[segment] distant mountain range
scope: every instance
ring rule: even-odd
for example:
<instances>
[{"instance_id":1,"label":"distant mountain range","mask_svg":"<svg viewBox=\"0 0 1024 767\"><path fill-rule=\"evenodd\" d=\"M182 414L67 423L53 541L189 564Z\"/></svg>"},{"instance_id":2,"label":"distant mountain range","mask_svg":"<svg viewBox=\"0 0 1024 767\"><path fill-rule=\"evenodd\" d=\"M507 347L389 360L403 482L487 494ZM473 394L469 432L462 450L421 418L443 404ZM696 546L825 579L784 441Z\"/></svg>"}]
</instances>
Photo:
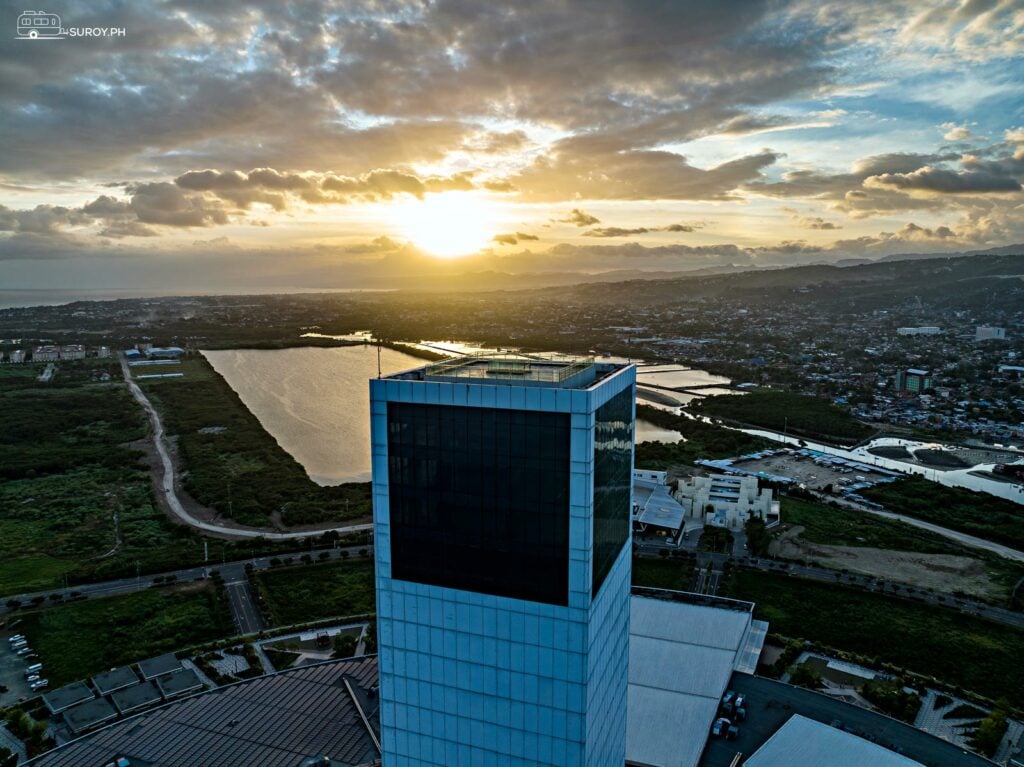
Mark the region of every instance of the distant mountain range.
<instances>
[{"instance_id":1,"label":"distant mountain range","mask_svg":"<svg viewBox=\"0 0 1024 767\"><path fill-rule=\"evenodd\" d=\"M426 275L420 274L398 279L391 277L369 282L359 287L427 291L464 291L517 290L599 283L619 283L639 280L660 282L686 278L744 273L788 272L819 267L844 269L892 262L930 260L944 260L983 256L1024 255L1024 243L991 249L949 253L916 253L894 254L877 259L850 258L829 262L822 261L804 265L757 266L728 264L689 270L668 270L650 271L638 269L622 269L593 273L571 271L555 272L510 273L498 271L465 272L460 274Z\"/></svg>"}]
</instances>

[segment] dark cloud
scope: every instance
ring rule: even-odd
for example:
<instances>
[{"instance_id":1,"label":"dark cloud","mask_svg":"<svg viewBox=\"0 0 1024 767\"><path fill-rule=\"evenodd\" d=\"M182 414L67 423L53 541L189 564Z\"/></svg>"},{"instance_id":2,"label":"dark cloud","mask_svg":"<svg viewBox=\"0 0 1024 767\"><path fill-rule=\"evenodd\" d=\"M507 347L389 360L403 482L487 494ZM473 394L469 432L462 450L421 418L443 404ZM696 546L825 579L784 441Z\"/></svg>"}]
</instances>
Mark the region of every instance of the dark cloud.
<instances>
[{"instance_id":1,"label":"dark cloud","mask_svg":"<svg viewBox=\"0 0 1024 767\"><path fill-rule=\"evenodd\" d=\"M908 173L887 173L871 176L865 180L865 186L926 191L949 194L1014 192L1022 189L1020 182L1009 176L995 174L983 171L955 171L927 166Z\"/></svg>"}]
</instances>

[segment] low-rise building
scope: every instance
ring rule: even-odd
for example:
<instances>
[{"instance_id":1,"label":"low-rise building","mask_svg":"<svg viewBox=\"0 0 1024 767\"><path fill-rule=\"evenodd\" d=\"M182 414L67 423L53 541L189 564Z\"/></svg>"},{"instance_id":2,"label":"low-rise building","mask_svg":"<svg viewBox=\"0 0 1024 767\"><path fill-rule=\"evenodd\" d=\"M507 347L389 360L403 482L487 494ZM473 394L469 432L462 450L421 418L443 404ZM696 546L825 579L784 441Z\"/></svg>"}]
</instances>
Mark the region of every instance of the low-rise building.
<instances>
[{"instance_id":1,"label":"low-rise building","mask_svg":"<svg viewBox=\"0 0 1024 767\"><path fill-rule=\"evenodd\" d=\"M1006 340L1006 329L1002 327L987 326L977 326L975 337L975 341L998 340Z\"/></svg>"},{"instance_id":2,"label":"low-rise building","mask_svg":"<svg viewBox=\"0 0 1024 767\"><path fill-rule=\"evenodd\" d=\"M63 360L76 360L85 359L86 355L86 350L84 345L76 344L62 346L60 349L60 358Z\"/></svg>"},{"instance_id":3,"label":"low-rise building","mask_svg":"<svg viewBox=\"0 0 1024 767\"><path fill-rule=\"evenodd\" d=\"M933 326L918 326L914 327L899 327L897 330L897 334L903 336L930 335L938 335L942 333L941 328Z\"/></svg>"},{"instance_id":4,"label":"low-rise building","mask_svg":"<svg viewBox=\"0 0 1024 767\"><path fill-rule=\"evenodd\" d=\"M742 528L748 520L754 517L767 521L775 508L772 491L768 489L760 489L758 479L753 476L731 476L715 474L708 476L696 476L678 483L674 496L683 508L688 518L698 520L704 524L735 529Z\"/></svg>"},{"instance_id":5,"label":"low-rise building","mask_svg":"<svg viewBox=\"0 0 1024 767\"><path fill-rule=\"evenodd\" d=\"M52 345L34 347L32 358L33 362L50 362L57 361L60 357L60 351L59 347Z\"/></svg>"},{"instance_id":6,"label":"low-rise building","mask_svg":"<svg viewBox=\"0 0 1024 767\"><path fill-rule=\"evenodd\" d=\"M26 355L24 350L18 349L9 352L8 357L8 362L12 364L19 364L25 362Z\"/></svg>"}]
</instances>

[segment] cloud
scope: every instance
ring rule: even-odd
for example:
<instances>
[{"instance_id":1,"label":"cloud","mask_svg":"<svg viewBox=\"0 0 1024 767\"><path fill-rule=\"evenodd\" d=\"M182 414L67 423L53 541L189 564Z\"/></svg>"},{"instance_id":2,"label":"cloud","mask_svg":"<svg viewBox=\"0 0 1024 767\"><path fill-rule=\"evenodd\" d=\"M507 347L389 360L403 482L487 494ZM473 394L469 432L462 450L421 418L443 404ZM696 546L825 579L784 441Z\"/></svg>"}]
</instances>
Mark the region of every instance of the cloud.
<instances>
[{"instance_id":1,"label":"cloud","mask_svg":"<svg viewBox=\"0 0 1024 767\"><path fill-rule=\"evenodd\" d=\"M601 238L611 238L642 234L646 234L652 230L643 227L635 228L606 227L604 228L598 228L589 230L583 233L583 236Z\"/></svg>"},{"instance_id":2,"label":"cloud","mask_svg":"<svg viewBox=\"0 0 1024 767\"><path fill-rule=\"evenodd\" d=\"M868 177L864 182L864 186L926 191L949 194L1014 192L1021 190L1021 183L1012 177L983 172L955 171L926 166L910 173L888 173Z\"/></svg>"},{"instance_id":3,"label":"cloud","mask_svg":"<svg viewBox=\"0 0 1024 767\"><path fill-rule=\"evenodd\" d=\"M943 138L948 141L959 142L967 141L973 139L974 135L966 125L958 125L952 122L946 122L940 126L944 131Z\"/></svg>"},{"instance_id":4,"label":"cloud","mask_svg":"<svg viewBox=\"0 0 1024 767\"><path fill-rule=\"evenodd\" d=\"M514 245L524 241L536 241L540 239L538 236L520 232L495 235L492 239L496 242L503 245Z\"/></svg>"},{"instance_id":5,"label":"cloud","mask_svg":"<svg viewBox=\"0 0 1024 767\"><path fill-rule=\"evenodd\" d=\"M600 223L600 219L587 213L581 209L573 208L566 218L558 219L552 219L552 221L560 223L569 223L579 227L584 227Z\"/></svg>"},{"instance_id":6,"label":"cloud","mask_svg":"<svg viewBox=\"0 0 1024 767\"><path fill-rule=\"evenodd\" d=\"M276 210L285 208L285 194L294 195L307 202L324 203L343 203L355 200L370 201L388 199L400 194L407 194L421 199L427 192L462 191L476 189L471 173L464 172L446 176L419 176L409 172L393 169L378 169L356 176L346 176L329 173L297 173L283 172L270 168L258 168L247 172L206 170L186 172L175 179L177 186L189 190L212 193L241 207L247 207L254 202L270 203Z\"/></svg>"}]
</instances>

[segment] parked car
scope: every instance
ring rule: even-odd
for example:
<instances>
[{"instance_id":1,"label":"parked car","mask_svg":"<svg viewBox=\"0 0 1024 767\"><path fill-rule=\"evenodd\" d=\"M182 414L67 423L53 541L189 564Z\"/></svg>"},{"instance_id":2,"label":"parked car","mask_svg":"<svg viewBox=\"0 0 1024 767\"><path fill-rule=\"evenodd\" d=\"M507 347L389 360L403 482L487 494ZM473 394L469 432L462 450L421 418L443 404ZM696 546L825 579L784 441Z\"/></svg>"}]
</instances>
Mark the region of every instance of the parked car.
<instances>
[{"instance_id":1,"label":"parked car","mask_svg":"<svg viewBox=\"0 0 1024 767\"><path fill-rule=\"evenodd\" d=\"M31 684L30 687L33 691L37 691L46 688L49 684L47 679L41 679Z\"/></svg>"},{"instance_id":2,"label":"parked car","mask_svg":"<svg viewBox=\"0 0 1024 767\"><path fill-rule=\"evenodd\" d=\"M729 726L726 732L726 740L735 740L738 738L739 730L736 724Z\"/></svg>"},{"instance_id":3,"label":"parked car","mask_svg":"<svg viewBox=\"0 0 1024 767\"><path fill-rule=\"evenodd\" d=\"M720 737L726 733L731 724L730 720L724 717L720 717L713 723L711 733L713 737Z\"/></svg>"}]
</instances>

